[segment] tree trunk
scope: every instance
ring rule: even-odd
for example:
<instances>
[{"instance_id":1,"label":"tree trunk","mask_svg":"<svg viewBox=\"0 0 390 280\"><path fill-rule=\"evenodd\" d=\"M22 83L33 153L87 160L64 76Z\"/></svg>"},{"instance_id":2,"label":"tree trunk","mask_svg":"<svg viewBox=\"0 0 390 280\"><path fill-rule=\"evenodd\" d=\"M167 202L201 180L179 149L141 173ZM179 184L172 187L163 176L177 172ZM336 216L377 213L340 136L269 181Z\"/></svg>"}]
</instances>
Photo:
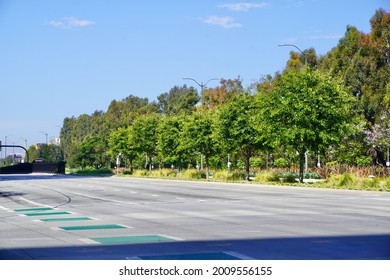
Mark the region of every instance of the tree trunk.
<instances>
[{"instance_id":1,"label":"tree trunk","mask_svg":"<svg viewBox=\"0 0 390 280\"><path fill-rule=\"evenodd\" d=\"M152 158L153 157L149 156L149 171L152 171Z\"/></svg>"},{"instance_id":2,"label":"tree trunk","mask_svg":"<svg viewBox=\"0 0 390 280\"><path fill-rule=\"evenodd\" d=\"M207 155L205 161L206 159L206 168L205 166L206 170L206 179L209 179L209 158Z\"/></svg>"},{"instance_id":3,"label":"tree trunk","mask_svg":"<svg viewBox=\"0 0 390 280\"><path fill-rule=\"evenodd\" d=\"M178 171L180 172L182 168L182 152L179 153L178 164Z\"/></svg>"},{"instance_id":4,"label":"tree trunk","mask_svg":"<svg viewBox=\"0 0 390 280\"><path fill-rule=\"evenodd\" d=\"M299 179L299 182L302 183L303 183L304 174L305 158L306 149L302 149L299 153L300 161Z\"/></svg>"},{"instance_id":5,"label":"tree trunk","mask_svg":"<svg viewBox=\"0 0 390 280\"><path fill-rule=\"evenodd\" d=\"M249 181L250 181L250 156L247 155L245 158L246 174L246 180Z\"/></svg>"}]
</instances>

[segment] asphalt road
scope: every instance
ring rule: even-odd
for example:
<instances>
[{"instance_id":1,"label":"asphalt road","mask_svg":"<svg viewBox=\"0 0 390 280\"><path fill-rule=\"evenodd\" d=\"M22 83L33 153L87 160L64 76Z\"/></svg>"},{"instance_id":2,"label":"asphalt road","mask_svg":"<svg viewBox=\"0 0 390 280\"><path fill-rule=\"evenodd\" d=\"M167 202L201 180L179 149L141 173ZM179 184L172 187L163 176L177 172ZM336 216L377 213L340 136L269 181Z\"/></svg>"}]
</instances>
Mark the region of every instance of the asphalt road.
<instances>
[{"instance_id":1,"label":"asphalt road","mask_svg":"<svg viewBox=\"0 0 390 280\"><path fill-rule=\"evenodd\" d=\"M361 259L390 259L390 193L252 185L143 179L110 177L99 178L64 176L24 175L0 175L0 259L118 259L269 259L273 260L342 259L356 260Z\"/></svg>"}]
</instances>

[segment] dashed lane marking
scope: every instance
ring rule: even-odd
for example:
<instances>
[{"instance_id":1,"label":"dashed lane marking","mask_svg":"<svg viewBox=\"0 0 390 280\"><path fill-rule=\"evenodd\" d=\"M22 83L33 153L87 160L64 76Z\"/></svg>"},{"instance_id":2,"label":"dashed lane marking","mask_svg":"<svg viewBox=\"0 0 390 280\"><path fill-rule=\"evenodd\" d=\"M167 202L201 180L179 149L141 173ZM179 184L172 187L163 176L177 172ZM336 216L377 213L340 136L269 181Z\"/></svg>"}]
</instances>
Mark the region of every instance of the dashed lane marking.
<instances>
[{"instance_id":1,"label":"dashed lane marking","mask_svg":"<svg viewBox=\"0 0 390 280\"><path fill-rule=\"evenodd\" d=\"M137 243L147 243L164 242L175 241L175 239L170 238L158 235L143 235L141 236L127 236L107 237L95 238L91 238L92 240L104 245L124 244Z\"/></svg>"},{"instance_id":2,"label":"dashed lane marking","mask_svg":"<svg viewBox=\"0 0 390 280\"><path fill-rule=\"evenodd\" d=\"M30 216L43 216L60 215L67 215L72 213L69 212L41 212L37 213L28 213L23 215Z\"/></svg>"},{"instance_id":3,"label":"dashed lane marking","mask_svg":"<svg viewBox=\"0 0 390 280\"><path fill-rule=\"evenodd\" d=\"M129 228L124 226L115 224L107 224L105 225L98 225L80 226L76 226L58 227L61 229L66 231L70 231L87 230L99 230L110 229L114 229Z\"/></svg>"},{"instance_id":4,"label":"dashed lane marking","mask_svg":"<svg viewBox=\"0 0 390 280\"><path fill-rule=\"evenodd\" d=\"M92 218L86 217L76 217L74 218L52 218L42 219L39 221L46 222L63 222L76 221L80 221L93 220Z\"/></svg>"},{"instance_id":5,"label":"dashed lane marking","mask_svg":"<svg viewBox=\"0 0 390 280\"><path fill-rule=\"evenodd\" d=\"M33 208L29 208L19 209L13 210L16 212L26 212L41 211L54 210L53 208L47 207L37 207Z\"/></svg>"}]
</instances>

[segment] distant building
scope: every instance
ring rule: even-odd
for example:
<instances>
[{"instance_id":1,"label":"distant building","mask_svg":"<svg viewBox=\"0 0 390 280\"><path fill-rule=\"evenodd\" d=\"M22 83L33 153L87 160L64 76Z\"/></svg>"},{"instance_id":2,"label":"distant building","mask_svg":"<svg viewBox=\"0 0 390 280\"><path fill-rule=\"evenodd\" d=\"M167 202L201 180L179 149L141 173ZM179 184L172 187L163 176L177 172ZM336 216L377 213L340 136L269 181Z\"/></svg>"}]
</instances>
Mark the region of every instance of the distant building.
<instances>
[{"instance_id":1,"label":"distant building","mask_svg":"<svg viewBox=\"0 0 390 280\"><path fill-rule=\"evenodd\" d=\"M58 137L54 137L49 140L49 144L59 146L61 145L60 138Z\"/></svg>"},{"instance_id":2,"label":"distant building","mask_svg":"<svg viewBox=\"0 0 390 280\"><path fill-rule=\"evenodd\" d=\"M7 155L7 159L13 160L11 161L14 163L20 163L24 162L24 160L23 156L19 153L11 153L13 154L9 154Z\"/></svg>"}]
</instances>

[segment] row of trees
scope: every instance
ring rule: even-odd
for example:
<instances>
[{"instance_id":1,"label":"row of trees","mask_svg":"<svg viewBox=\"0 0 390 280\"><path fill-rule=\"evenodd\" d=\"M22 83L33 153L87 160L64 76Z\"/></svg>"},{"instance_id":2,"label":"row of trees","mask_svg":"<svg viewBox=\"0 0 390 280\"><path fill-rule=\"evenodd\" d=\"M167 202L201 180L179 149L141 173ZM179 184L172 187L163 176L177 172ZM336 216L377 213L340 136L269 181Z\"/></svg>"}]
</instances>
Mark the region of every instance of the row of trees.
<instances>
[{"instance_id":1,"label":"row of trees","mask_svg":"<svg viewBox=\"0 0 390 280\"><path fill-rule=\"evenodd\" d=\"M314 159L321 155L322 161L361 165L369 163L373 146L385 148L389 145L390 101L390 14L380 8L371 19L371 34L365 34L348 25L346 33L337 46L323 57L318 57L313 49L305 50L304 54L291 52L285 71L264 77L249 87L244 89L241 79L221 80L218 87L205 89L201 98L194 87L175 86L169 92L161 94L156 101L150 102L145 98L130 96L120 101L112 101L106 112L97 111L91 115L85 115L65 119L61 132L61 138L66 159L69 165L75 167L93 166L97 168L115 165L119 154L122 162L130 168L173 166L178 169L197 165L200 155L205 159L206 174L210 168L224 168L228 157L232 159L233 167L244 167L248 175L251 164L257 167L267 167L272 157L285 165L298 164L302 180L305 155L309 151Z\"/></svg>"}]
</instances>

